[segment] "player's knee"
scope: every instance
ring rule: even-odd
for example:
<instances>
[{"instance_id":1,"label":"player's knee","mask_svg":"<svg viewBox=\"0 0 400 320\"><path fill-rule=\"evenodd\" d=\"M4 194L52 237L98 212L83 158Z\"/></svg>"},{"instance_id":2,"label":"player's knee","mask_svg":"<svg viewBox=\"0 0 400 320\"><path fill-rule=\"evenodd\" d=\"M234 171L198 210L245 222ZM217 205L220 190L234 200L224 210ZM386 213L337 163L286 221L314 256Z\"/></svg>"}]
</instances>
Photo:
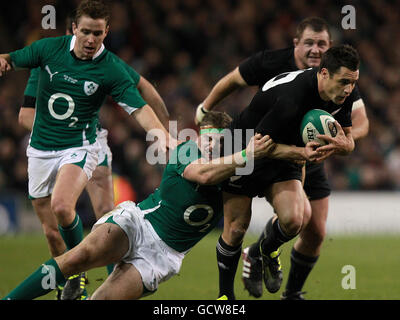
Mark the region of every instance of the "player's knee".
<instances>
[{"instance_id":1,"label":"player's knee","mask_svg":"<svg viewBox=\"0 0 400 320\"><path fill-rule=\"evenodd\" d=\"M279 223L281 227L287 235L293 236L297 235L300 231L303 225L303 215L304 211L294 211L284 216L283 217L279 216Z\"/></svg>"},{"instance_id":2,"label":"player's knee","mask_svg":"<svg viewBox=\"0 0 400 320\"><path fill-rule=\"evenodd\" d=\"M74 209L72 206L61 199L59 200L55 199L57 200L52 201L51 204L51 209L52 211L57 217L62 219L63 218L68 217L74 214Z\"/></svg>"},{"instance_id":3,"label":"player's knee","mask_svg":"<svg viewBox=\"0 0 400 320\"><path fill-rule=\"evenodd\" d=\"M320 246L324 240L326 236L326 229L325 225L312 225L314 226L309 225L301 232L301 236L303 240L303 241L307 242L307 244L314 247L316 246Z\"/></svg>"}]
</instances>

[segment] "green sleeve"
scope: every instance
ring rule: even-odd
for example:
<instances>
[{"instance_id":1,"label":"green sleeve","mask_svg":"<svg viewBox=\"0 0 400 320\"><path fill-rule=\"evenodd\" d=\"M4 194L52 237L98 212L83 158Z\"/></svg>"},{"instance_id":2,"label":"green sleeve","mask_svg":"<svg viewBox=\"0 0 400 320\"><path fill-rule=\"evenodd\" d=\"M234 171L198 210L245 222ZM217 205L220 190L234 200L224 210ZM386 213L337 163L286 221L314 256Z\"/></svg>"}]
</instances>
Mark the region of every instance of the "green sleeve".
<instances>
[{"instance_id":1,"label":"green sleeve","mask_svg":"<svg viewBox=\"0 0 400 320\"><path fill-rule=\"evenodd\" d=\"M120 63L116 62L112 64L112 70L109 70L108 74L107 81L108 92L117 103L127 112L131 114L137 109L142 107L147 104L141 96L138 90L135 86L133 80L124 68Z\"/></svg>"},{"instance_id":2,"label":"green sleeve","mask_svg":"<svg viewBox=\"0 0 400 320\"><path fill-rule=\"evenodd\" d=\"M121 61L122 65L127 72L130 76L134 82L136 87L137 87L138 84L140 79L140 75L130 66L121 59Z\"/></svg>"},{"instance_id":3,"label":"green sleeve","mask_svg":"<svg viewBox=\"0 0 400 320\"><path fill-rule=\"evenodd\" d=\"M45 38L34 42L30 45L18 50L11 52L10 55L13 67L17 69L20 68L28 68L32 69L40 66L40 63L42 56L43 51L46 46L48 39Z\"/></svg>"},{"instance_id":4,"label":"green sleeve","mask_svg":"<svg viewBox=\"0 0 400 320\"><path fill-rule=\"evenodd\" d=\"M31 69L29 78L25 89L24 94L26 96L36 97L37 90L39 79L40 72L40 68L34 68L36 69Z\"/></svg>"},{"instance_id":5,"label":"green sleeve","mask_svg":"<svg viewBox=\"0 0 400 320\"><path fill-rule=\"evenodd\" d=\"M168 164L174 166L175 171L180 175L182 175L186 167L192 162L202 157L201 153L195 142L189 140L189 141L181 144L176 148L173 151L170 156Z\"/></svg>"}]
</instances>

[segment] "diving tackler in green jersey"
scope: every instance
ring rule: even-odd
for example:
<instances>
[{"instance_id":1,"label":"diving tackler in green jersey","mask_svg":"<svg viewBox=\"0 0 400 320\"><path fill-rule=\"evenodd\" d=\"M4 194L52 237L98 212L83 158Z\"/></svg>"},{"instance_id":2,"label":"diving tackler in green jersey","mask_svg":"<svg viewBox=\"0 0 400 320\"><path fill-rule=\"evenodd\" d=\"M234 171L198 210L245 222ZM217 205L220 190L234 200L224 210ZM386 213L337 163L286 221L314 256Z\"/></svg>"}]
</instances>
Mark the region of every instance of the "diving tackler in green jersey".
<instances>
[{"instance_id":1,"label":"diving tackler in green jersey","mask_svg":"<svg viewBox=\"0 0 400 320\"><path fill-rule=\"evenodd\" d=\"M30 146L40 150L61 150L74 147L89 145L96 141L96 129L98 112L107 95L111 96L124 110L130 114L147 104L140 95L130 74L117 57L102 46L92 60L82 60L76 57L73 52L75 36L68 36L41 39L22 49L10 53L11 58L14 68L33 68L40 67L39 83L36 94L36 114L31 137Z\"/></svg>"},{"instance_id":2,"label":"diving tackler in green jersey","mask_svg":"<svg viewBox=\"0 0 400 320\"><path fill-rule=\"evenodd\" d=\"M216 226L223 214L223 207L221 189L220 185L200 185L194 182L181 178L186 167L192 162L202 157L196 143L190 140L181 144L172 152L169 162L165 168L160 186L154 193L137 205L143 210L145 219L149 220L159 237L170 247L180 252L186 252L191 248Z\"/></svg>"}]
</instances>

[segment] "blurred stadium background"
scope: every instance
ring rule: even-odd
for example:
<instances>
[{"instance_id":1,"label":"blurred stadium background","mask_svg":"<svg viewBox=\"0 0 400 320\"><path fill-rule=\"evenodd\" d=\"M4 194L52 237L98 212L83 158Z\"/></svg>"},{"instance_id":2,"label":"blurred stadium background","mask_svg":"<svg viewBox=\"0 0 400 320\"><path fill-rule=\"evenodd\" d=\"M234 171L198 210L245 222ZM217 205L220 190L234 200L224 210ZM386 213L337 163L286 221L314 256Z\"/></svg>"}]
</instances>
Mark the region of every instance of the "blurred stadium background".
<instances>
[{"instance_id":1,"label":"blurred stadium background","mask_svg":"<svg viewBox=\"0 0 400 320\"><path fill-rule=\"evenodd\" d=\"M349 157L335 157L325 162L333 192L328 223L328 237L345 235L346 239L357 234L357 239L367 239L365 247L356 245L354 255L362 255L361 262L369 265L368 258L377 259L369 251L369 243L380 244L387 249L388 243L394 246L400 232L400 128L400 0L331 1L325 0L218 0L133 0L129 1L110 1L112 12L110 32L105 42L106 47L121 57L155 86L164 100L173 120L178 120L178 128L196 128L193 121L196 106L202 101L216 82L248 56L264 48L275 49L291 46L296 26L303 18L313 15L323 17L330 24L334 43L349 43L358 49L362 60L359 85L370 122L370 134L356 144L356 150ZM0 260L0 291L5 290L1 285L13 266L2 262L14 259L10 252L10 242L15 244L14 250L24 250L24 241L29 241L29 234L40 232L40 226L27 197L27 160L25 152L30 134L18 125L18 112L23 99L23 93L29 72L12 72L0 79ZM109 130L109 144L113 153L113 168L117 201L123 200L125 195L136 201L142 200L157 187L161 179L163 166L147 164L145 157L146 143L143 131L134 120L128 118L125 112L111 101L107 101L101 112L102 125ZM10 52L43 37L63 35L65 28L65 16L77 6L79 0L60 1L42 0L16 0L3 3L0 12L0 53ZM256 88L248 88L231 95L218 108L232 114L246 107L255 92ZM255 203L254 214L249 236L259 231L272 211L259 198ZM95 222L88 196L84 193L79 201L77 210L88 229ZM56 30L42 30L42 7L48 3L56 7ZM342 7L351 4L356 9L356 29L343 30L341 22L345 14L341 13ZM210 266L216 283L215 241L211 240L209 250L211 257ZM355 298L396 298L396 294L374 297L375 291L368 292ZM43 256L48 256L44 237L36 241L42 242ZM341 252L353 242L337 242L343 246L336 249ZM391 232L390 241L374 241ZM394 271L399 265L399 261L391 263ZM210 298L215 296L216 285ZM325 298L322 294L314 298ZM378 246L375 251L382 252Z\"/></svg>"}]
</instances>

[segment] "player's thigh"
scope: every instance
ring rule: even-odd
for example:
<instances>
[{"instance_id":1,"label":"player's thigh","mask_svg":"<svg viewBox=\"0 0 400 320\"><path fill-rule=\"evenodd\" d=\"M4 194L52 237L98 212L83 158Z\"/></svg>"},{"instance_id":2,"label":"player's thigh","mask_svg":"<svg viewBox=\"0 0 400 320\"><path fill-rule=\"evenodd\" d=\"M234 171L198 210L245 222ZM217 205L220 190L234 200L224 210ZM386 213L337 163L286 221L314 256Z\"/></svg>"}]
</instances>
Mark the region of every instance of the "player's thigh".
<instances>
[{"instance_id":1,"label":"player's thigh","mask_svg":"<svg viewBox=\"0 0 400 320\"><path fill-rule=\"evenodd\" d=\"M113 271L103 284L97 289L91 297L91 300L130 300L137 299L141 297L143 293L143 285L141 276L137 269L131 264L122 262L117 265Z\"/></svg>"},{"instance_id":2,"label":"player's thigh","mask_svg":"<svg viewBox=\"0 0 400 320\"><path fill-rule=\"evenodd\" d=\"M296 179L273 183L268 189L266 193L266 197L273 207L280 220L282 224L290 223L299 224L301 225L303 220L305 200L305 194L303 190L301 181Z\"/></svg>"},{"instance_id":3,"label":"player's thigh","mask_svg":"<svg viewBox=\"0 0 400 320\"><path fill-rule=\"evenodd\" d=\"M88 178L82 168L77 165L73 164L64 164L58 172L55 183L52 196L52 207L60 205L69 207L74 208L77 200L88 182Z\"/></svg>"},{"instance_id":4,"label":"player's thigh","mask_svg":"<svg viewBox=\"0 0 400 320\"><path fill-rule=\"evenodd\" d=\"M99 147L97 143L91 145L82 147L72 148L61 150L60 153L59 166L53 191L52 198L52 208L53 205L70 208L75 208L76 202L86 185L96 167L98 159L98 153Z\"/></svg>"},{"instance_id":5,"label":"player's thigh","mask_svg":"<svg viewBox=\"0 0 400 320\"><path fill-rule=\"evenodd\" d=\"M86 185L86 189L88 193L97 219L106 213L112 210L114 206L114 195L112 173L111 168L106 166L97 166L93 173L91 178Z\"/></svg>"},{"instance_id":6,"label":"player's thigh","mask_svg":"<svg viewBox=\"0 0 400 320\"><path fill-rule=\"evenodd\" d=\"M56 259L59 266L64 275L67 276L71 275L94 268L103 266L120 261L127 252L129 248L129 241L127 236L123 230L117 225L113 223L104 223L97 226L85 237L81 243Z\"/></svg>"}]
</instances>

